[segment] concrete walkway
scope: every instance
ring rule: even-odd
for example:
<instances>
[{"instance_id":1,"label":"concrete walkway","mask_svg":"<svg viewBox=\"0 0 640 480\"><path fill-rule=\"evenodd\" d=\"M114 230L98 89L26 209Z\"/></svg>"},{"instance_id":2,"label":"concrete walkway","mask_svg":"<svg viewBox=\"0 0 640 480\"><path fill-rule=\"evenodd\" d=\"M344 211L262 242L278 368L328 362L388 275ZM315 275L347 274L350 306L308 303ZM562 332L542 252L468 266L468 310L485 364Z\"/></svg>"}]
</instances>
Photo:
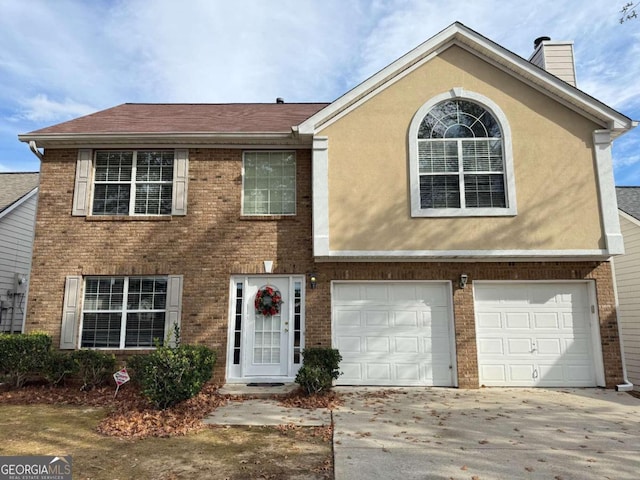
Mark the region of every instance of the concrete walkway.
<instances>
[{"instance_id":1,"label":"concrete walkway","mask_svg":"<svg viewBox=\"0 0 640 480\"><path fill-rule=\"evenodd\" d=\"M205 424L218 425L246 425L271 426L292 424L299 426L319 426L331 424L331 412L326 409L309 410L305 409L280 406L278 400L263 398L237 401L231 401L226 405L219 407L203 420Z\"/></svg>"},{"instance_id":2,"label":"concrete walkway","mask_svg":"<svg viewBox=\"0 0 640 480\"><path fill-rule=\"evenodd\" d=\"M335 480L405 479L450 479L504 480L525 479L583 480L596 479L637 480L640 476L640 399L610 390L590 389L491 389L469 390L426 388L404 388L394 389L337 387L346 401L344 406L334 411Z\"/></svg>"}]
</instances>

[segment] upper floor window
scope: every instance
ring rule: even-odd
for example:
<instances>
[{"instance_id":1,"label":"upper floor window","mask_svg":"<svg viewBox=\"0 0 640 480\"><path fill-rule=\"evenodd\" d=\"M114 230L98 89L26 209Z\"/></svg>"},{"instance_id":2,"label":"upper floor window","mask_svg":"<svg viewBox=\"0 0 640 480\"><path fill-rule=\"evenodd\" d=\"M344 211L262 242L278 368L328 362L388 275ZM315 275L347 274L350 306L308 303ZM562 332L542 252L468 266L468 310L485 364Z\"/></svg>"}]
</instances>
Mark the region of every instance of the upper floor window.
<instances>
[{"instance_id":1,"label":"upper floor window","mask_svg":"<svg viewBox=\"0 0 640 480\"><path fill-rule=\"evenodd\" d=\"M76 167L76 175L73 196L72 216L99 216L103 218L129 216L150 216L187 215L188 157L189 149L125 149L103 150L79 149Z\"/></svg>"},{"instance_id":2,"label":"upper floor window","mask_svg":"<svg viewBox=\"0 0 640 480\"><path fill-rule=\"evenodd\" d=\"M506 119L499 121L494 113L485 106L465 98L452 98L428 103L419 110L411 126L411 160L412 216L467 216L516 215L513 173L511 165L510 138L505 138Z\"/></svg>"},{"instance_id":3,"label":"upper floor window","mask_svg":"<svg viewBox=\"0 0 640 480\"><path fill-rule=\"evenodd\" d=\"M245 152L243 158L243 198L242 211L243 215L296 215L296 161L295 152L289 151L274 151L272 152Z\"/></svg>"},{"instance_id":4,"label":"upper floor window","mask_svg":"<svg viewBox=\"0 0 640 480\"><path fill-rule=\"evenodd\" d=\"M143 151L127 150L125 151L96 151L95 158L94 189L93 194L92 215L170 215L172 210L173 171L174 151L155 150Z\"/></svg>"}]
</instances>

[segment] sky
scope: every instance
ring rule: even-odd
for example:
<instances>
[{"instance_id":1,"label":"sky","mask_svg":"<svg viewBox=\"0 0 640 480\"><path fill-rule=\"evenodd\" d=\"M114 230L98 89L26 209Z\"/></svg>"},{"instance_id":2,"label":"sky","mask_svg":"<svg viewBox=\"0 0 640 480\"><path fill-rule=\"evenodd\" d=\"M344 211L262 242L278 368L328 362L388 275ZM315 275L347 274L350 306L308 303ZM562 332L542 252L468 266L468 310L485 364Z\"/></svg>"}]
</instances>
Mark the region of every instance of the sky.
<instances>
[{"instance_id":1,"label":"sky","mask_svg":"<svg viewBox=\"0 0 640 480\"><path fill-rule=\"evenodd\" d=\"M620 24L620 10L627 0L535 0L460 0L453 2L417 0L0 0L0 171L38 171L40 162L16 136L126 102L193 103L273 102L279 96L290 102L330 102L457 20L527 60L533 51L533 40L540 36L574 41L578 88L635 120L640 120L640 18ZM640 126L614 142L614 174L617 185L640 185Z\"/></svg>"}]
</instances>

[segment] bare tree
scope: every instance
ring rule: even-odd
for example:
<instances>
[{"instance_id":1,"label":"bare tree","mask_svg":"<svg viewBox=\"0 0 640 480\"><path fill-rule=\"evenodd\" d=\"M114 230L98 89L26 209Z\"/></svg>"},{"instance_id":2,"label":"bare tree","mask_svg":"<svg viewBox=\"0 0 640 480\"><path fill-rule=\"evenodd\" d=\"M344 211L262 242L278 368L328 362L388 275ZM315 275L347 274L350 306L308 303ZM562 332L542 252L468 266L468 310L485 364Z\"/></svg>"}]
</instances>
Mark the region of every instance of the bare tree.
<instances>
[{"instance_id":1,"label":"bare tree","mask_svg":"<svg viewBox=\"0 0 640 480\"><path fill-rule=\"evenodd\" d=\"M620 20L619 18L620 23L624 23L626 21L637 18L638 16L637 11L636 13L636 8L638 4L634 2L627 2L620 11L621 15Z\"/></svg>"}]
</instances>

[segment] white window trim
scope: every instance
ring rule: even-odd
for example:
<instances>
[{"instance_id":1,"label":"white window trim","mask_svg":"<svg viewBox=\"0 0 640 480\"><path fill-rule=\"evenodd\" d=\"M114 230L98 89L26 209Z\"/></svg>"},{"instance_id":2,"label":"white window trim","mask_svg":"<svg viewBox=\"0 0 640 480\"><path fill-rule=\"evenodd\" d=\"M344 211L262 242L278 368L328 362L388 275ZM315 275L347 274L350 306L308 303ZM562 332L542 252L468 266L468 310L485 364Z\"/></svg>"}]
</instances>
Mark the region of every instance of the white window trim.
<instances>
[{"instance_id":1,"label":"white window trim","mask_svg":"<svg viewBox=\"0 0 640 480\"><path fill-rule=\"evenodd\" d=\"M169 277L165 276L109 276L105 278L124 278L123 295L123 308L120 310L85 310L85 301L86 281L90 278L96 278L96 276L89 275L82 279L82 290L79 332L79 348L85 348L97 350L106 350L110 351L115 350L146 350L155 349L155 345L147 346L129 347L125 347L127 314L130 313L149 312L154 313L161 312L165 312L164 341L169 339L167 335L171 332L168 323L169 301L170 292L169 288ZM92 313L121 313L120 338L120 342L118 347L82 347L84 319L85 312ZM126 308L129 292L129 281L131 277L152 279L163 278L167 279L167 290L165 304L165 309L141 310L130 310Z\"/></svg>"},{"instance_id":2,"label":"white window trim","mask_svg":"<svg viewBox=\"0 0 640 480\"><path fill-rule=\"evenodd\" d=\"M172 185L172 210L174 203L173 194L174 196L175 173L176 153L175 149L133 149L125 148L123 149L98 149L93 152L91 191L89 205L89 215L97 217L102 217L125 216L129 217L140 216L153 216L162 217L171 216L173 212L165 213L135 213L136 190L138 183L143 184ZM171 182L167 181L149 181L139 182L136 180L137 170L137 159L139 151L160 151L173 152L173 163L172 167L174 174ZM125 214L93 214L94 197L96 186L101 184L108 184L129 185L130 194L129 205L129 213ZM108 152L110 151L115 152L119 152L132 151L132 156L131 177L129 181L97 181L95 173L97 165L96 159L99 152Z\"/></svg>"},{"instance_id":3,"label":"white window trim","mask_svg":"<svg viewBox=\"0 0 640 480\"><path fill-rule=\"evenodd\" d=\"M297 215L297 189L298 185L297 170L298 164L297 155L295 150L268 150L267 153L293 153L295 160L295 171L296 169L294 192L294 213L269 213L265 214L255 213L246 213L244 208L245 188L245 155L248 153L264 153L266 150L247 150L242 152L242 164L241 173L242 177L241 200L241 216L250 217L292 217Z\"/></svg>"},{"instance_id":4,"label":"white window trim","mask_svg":"<svg viewBox=\"0 0 640 480\"><path fill-rule=\"evenodd\" d=\"M107 219L112 218L145 217L167 218L173 216L187 216L188 176L189 150L185 148L133 148L125 146L121 148L112 148L106 146L102 148L79 148L76 163L76 172L72 207L71 212L72 216L90 217ZM94 188L94 159L96 150L116 150L120 151L125 150L174 150L172 200L172 209L170 214L134 215L92 215Z\"/></svg>"},{"instance_id":5,"label":"white window trim","mask_svg":"<svg viewBox=\"0 0 640 480\"><path fill-rule=\"evenodd\" d=\"M509 124L505 115L497 104L483 95L457 87L449 91L436 96L432 98L418 109L411 122L408 135L411 208L411 217L458 217L481 216L513 216L517 215L511 132ZM435 208L425 209L420 207L420 177L418 169L418 133L420 125L425 117L434 106L443 101L452 99L468 99L486 108L498 121L502 130L503 140L503 153L506 201L507 208Z\"/></svg>"}]
</instances>

